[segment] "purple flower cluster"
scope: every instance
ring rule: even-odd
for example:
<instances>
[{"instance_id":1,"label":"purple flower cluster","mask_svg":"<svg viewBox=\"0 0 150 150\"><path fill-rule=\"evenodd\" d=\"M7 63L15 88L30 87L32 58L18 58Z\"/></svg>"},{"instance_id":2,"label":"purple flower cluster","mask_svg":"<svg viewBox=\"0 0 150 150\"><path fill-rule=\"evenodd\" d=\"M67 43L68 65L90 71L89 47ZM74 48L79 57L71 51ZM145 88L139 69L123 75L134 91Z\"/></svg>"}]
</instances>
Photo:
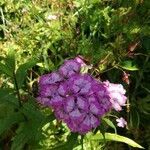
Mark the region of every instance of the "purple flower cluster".
<instances>
[{"instance_id":1,"label":"purple flower cluster","mask_svg":"<svg viewBox=\"0 0 150 150\"><path fill-rule=\"evenodd\" d=\"M69 60L65 61L63 65L59 68L58 72L55 72L41 76L39 82L39 97L36 99L45 106L51 107L54 111L56 118L65 122L72 132L78 132L84 134L96 127L100 124L100 118L104 115L113 107L117 110L121 110L121 106L125 105L126 98L124 95L125 91L121 85L113 84L109 83L108 81L104 82L100 82L98 81L88 74L81 74L80 71L81 67L86 65L80 58L76 58Z\"/></svg>"}]
</instances>

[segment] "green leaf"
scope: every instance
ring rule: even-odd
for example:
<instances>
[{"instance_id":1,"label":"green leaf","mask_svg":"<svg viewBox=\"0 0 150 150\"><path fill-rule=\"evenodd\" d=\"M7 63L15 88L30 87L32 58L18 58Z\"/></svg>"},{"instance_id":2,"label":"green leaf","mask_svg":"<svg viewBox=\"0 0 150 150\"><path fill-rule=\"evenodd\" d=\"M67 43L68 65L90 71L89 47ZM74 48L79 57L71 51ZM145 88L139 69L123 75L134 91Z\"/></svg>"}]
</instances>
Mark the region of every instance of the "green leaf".
<instances>
[{"instance_id":1,"label":"green leaf","mask_svg":"<svg viewBox=\"0 0 150 150\"><path fill-rule=\"evenodd\" d=\"M16 107L20 106L18 104L18 100L15 96L14 94L13 96L12 89L0 89L0 103L7 103L15 106Z\"/></svg>"},{"instance_id":2,"label":"green leaf","mask_svg":"<svg viewBox=\"0 0 150 150\"><path fill-rule=\"evenodd\" d=\"M13 75L13 74L7 66L0 62L0 73L3 74L8 75L6 76L12 77Z\"/></svg>"},{"instance_id":3,"label":"green leaf","mask_svg":"<svg viewBox=\"0 0 150 150\"><path fill-rule=\"evenodd\" d=\"M144 149L144 147L143 147L134 141L128 138L117 134L109 133L105 133L105 140L108 141L113 141L125 143L133 147ZM98 140L103 141L104 139L102 134L100 133L97 134L90 137L90 140Z\"/></svg>"},{"instance_id":4,"label":"green leaf","mask_svg":"<svg viewBox=\"0 0 150 150\"><path fill-rule=\"evenodd\" d=\"M15 72L15 66L16 68L15 59L15 51L12 49L10 50L9 51L6 58L5 59L5 64L8 68L8 70L9 68L12 73Z\"/></svg>"},{"instance_id":5,"label":"green leaf","mask_svg":"<svg viewBox=\"0 0 150 150\"><path fill-rule=\"evenodd\" d=\"M0 135L5 131L11 128L12 126L13 125L17 123L19 123L24 120L24 118L22 114L18 112L16 113L10 114L9 116L3 119L0 119Z\"/></svg>"},{"instance_id":6,"label":"green leaf","mask_svg":"<svg viewBox=\"0 0 150 150\"><path fill-rule=\"evenodd\" d=\"M29 102L25 103L21 109L21 110L29 120L34 120L34 121L39 123L43 122L44 118L45 120L43 113L42 115L41 110L40 112L38 108L37 110L37 108L31 101L27 101Z\"/></svg>"},{"instance_id":7,"label":"green leaf","mask_svg":"<svg viewBox=\"0 0 150 150\"><path fill-rule=\"evenodd\" d=\"M116 128L112 121L106 118L101 119L104 120L108 126L109 125L112 129L113 128L115 132L116 134L117 132Z\"/></svg>"},{"instance_id":8,"label":"green leaf","mask_svg":"<svg viewBox=\"0 0 150 150\"><path fill-rule=\"evenodd\" d=\"M37 144L43 137L42 132L42 128L43 124L41 122L40 116L39 118L37 113L37 115L34 114L33 116L33 111L35 110L30 110L31 108L30 108L25 111L28 111L28 114L25 113L25 115L28 115L26 121L20 124L19 128L17 130L17 134L14 136L12 145L11 150L20 150L24 149L25 144L32 145ZM31 116L29 116L30 114L31 111ZM36 113L38 110L35 112ZM35 117L37 118L34 118Z\"/></svg>"},{"instance_id":9,"label":"green leaf","mask_svg":"<svg viewBox=\"0 0 150 150\"><path fill-rule=\"evenodd\" d=\"M0 98L2 98L6 96L8 95L6 94L9 94L13 92L13 89L9 88L0 88Z\"/></svg>"},{"instance_id":10,"label":"green leaf","mask_svg":"<svg viewBox=\"0 0 150 150\"><path fill-rule=\"evenodd\" d=\"M37 61L35 60L29 60L28 62L21 65L19 67L16 72L16 77L18 85L18 88L22 88L21 87L27 74L27 70L31 68L36 65Z\"/></svg>"},{"instance_id":11,"label":"green leaf","mask_svg":"<svg viewBox=\"0 0 150 150\"><path fill-rule=\"evenodd\" d=\"M17 134L14 136L11 148L11 150L22 150L23 149L25 144L29 141L31 137L29 136L32 136L32 132L29 130L32 130L30 127L25 125L26 124L21 124L21 125L17 131Z\"/></svg>"},{"instance_id":12,"label":"green leaf","mask_svg":"<svg viewBox=\"0 0 150 150\"><path fill-rule=\"evenodd\" d=\"M46 117L44 121L46 123L51 122L57 118L55 117L54 113L53 113L47 116Z\"/></svg>"},{"instance_id":13,"label":"green leaf","mask_svg":"<svg viewBox=\"0 0 150 150\"><path fill-rule=\"evenodd\" d=\"M78 135L77 133L70 133L72 134L68 136L67 139L67 144L72 150L77 141Z\"/></svg>"},{"instance_id":14,"label":"green leaf","mask_svg":"<svg viewBox=\"0 0 150 150\"><path fill-rule=\"evenodd\" d=\"M122 62L119 66L126 70L134 71L138 70L138 68L136 64L134 64L134 62L129 60L127 61Z\"/></svg>"},{"instance_id":15,"label":"green leaf","mask_svg":"<svg viewBox=\"0 0 150 150\"><path fill-rule=\"evenodd\" d=\"M14 112L14 106L12 105L7 104L9 103L0 103L0 119L7 117L9 115Z\"/></svg>"}]
</instances>

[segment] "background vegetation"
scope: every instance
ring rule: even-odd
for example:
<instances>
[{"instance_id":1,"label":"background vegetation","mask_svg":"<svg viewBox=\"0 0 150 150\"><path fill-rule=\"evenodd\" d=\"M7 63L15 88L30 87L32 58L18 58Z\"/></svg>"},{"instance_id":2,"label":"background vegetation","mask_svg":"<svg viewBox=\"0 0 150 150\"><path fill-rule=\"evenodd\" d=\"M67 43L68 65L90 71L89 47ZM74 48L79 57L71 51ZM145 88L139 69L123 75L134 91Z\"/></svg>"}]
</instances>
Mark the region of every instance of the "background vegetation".
<instances>
[{"instance_id":1,"label":"background vegetation","mask_svg":"<svg viewBox=\"0 0 150 150\"><path fill-rule=\"evenodd\" d=\"M146 149L150 149L150 65L149 61L150 55L150 18L150 5L149 0L31 0L1 0L0 3L0 92L0 149L4 150L43 149L61 149L70 150L74 148L76 150L84 148L94 150L104 149L117 150L136 149L124 144L112 142L113 139L109 134L105 141L100 134L99 129L102 133L107 132L113 133L117 128L117 133L132 139L141 145ZM75 57L79 55L83 56L87 63L93 66L92 72L94 76L102 80L110 80L111 82L123 84L127 91L128 100L126 108L121 112L117 114L112 112L113 115L123 116L127 120L128 124L127 129L121 129L116 127L116 123L113 117L109 116L95 132L95 135L89 134L85 137L70 133L69 129L63 123L56 121L51 110L43 107L36 103L36 99L38 89L37 82L40 75L56 70L62 64L65 59Z\"/></svg>"}]
</instances>

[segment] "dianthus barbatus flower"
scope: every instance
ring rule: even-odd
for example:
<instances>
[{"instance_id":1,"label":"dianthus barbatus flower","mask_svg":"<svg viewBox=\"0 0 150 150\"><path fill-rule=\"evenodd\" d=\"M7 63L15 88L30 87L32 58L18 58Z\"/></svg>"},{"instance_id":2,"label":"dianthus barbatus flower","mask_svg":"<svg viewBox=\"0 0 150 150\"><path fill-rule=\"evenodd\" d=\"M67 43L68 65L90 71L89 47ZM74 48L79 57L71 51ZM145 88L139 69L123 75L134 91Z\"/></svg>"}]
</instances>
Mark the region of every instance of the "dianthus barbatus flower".
<instances>
[{"instance_id":1,"label":"dianthus barbatus flower","mask_svg":"<svg viewBox=\"0 0 150 150\"><path fill-rule=\"evenodd\" d=\"M85 75L76 74L70 78L69 79L68 81L74 93L77 93L81 95L84 94L88 95L86 94L91 94L92 91L93 93L92 88L92 84L93 78L89 75L83 74Z\"/></svg>"},{"instance_id":2,"label":"dianthus barbatus flower","mask_svg":"<svg viewBox=\"0 0 150 150\"><path fill-rule=\"evenodd\" d=\"M39 80L39 95L37 99L37 101L38 101L45 106L51 106L51 101L56 98L58 98L59 94L58 96L57 90L59 86L59 85L61 81L62 83L63 79L59 73L58 72L54 72L52 73L46 74L41 76Z\"/></svg>"},{"instance_id":3,"label":"dianthus barbatus flower","mask_svg":"<svg viewBox=\"0 0 150 150\"><path fill-rule=\"evenodd\" d=\"M39 84L40 86L45 85L55 84L58 83L63 80L62 76L57 72L51 72L53 73L46 74L41 76L39 82Z\"/></svg>"},{"instance_id":4,"label":"dianthus barbatus flower","mask_svg":"<svg viewBox=\"0 0 150 150\"><path fill-rule=\"evenodd\" d=\"M59 69L60 74L61 74L65 77L70 77L76 73L79 73L81 68L81 62L80 62L75 59L69 59L71 60L66 60L64 63Z\"/></svg>"},{"instance_id":5,"label":"dianthus barbatus flower","mask_svg":"<svg viewBox=\"0 0 150 150\"><path fill-rule=\"evenodd\" d=\"M110 81L107 81L103 82L107 89L109 97L110 97L110 102L112 103L112 107L117 111L121 111L122 109L121 105L122 106L126 106L125 105L127 98L125 95L126 91L121 84L116 84L108 82Z\"/></svg>"},{"instance_id":6,"label":"dianthus barbatus flower","mask_svg":"<svg viewBox=\"0 0 150 150\"><path fill-rule=\"evenodd\" d=\"M77 132L81 134L84 134L100 125L100 118L108 112L109 112L113 105L116 110L120 110L123 105L125 104L126 98L124 95L125 91L121 85L116 84L112 84L107 81L105 82L100 82L92 77L91 75L87 74L81 74L80 71L81 67L85 65L83 61L78 58L74 59L68 60L59 68L58 72L55 72L41 76L39 82L39 96L37 99L42 105L46 106L51 107L54 111L56 118L65 122L72 132Z\"/></svg>"}]
</instances>

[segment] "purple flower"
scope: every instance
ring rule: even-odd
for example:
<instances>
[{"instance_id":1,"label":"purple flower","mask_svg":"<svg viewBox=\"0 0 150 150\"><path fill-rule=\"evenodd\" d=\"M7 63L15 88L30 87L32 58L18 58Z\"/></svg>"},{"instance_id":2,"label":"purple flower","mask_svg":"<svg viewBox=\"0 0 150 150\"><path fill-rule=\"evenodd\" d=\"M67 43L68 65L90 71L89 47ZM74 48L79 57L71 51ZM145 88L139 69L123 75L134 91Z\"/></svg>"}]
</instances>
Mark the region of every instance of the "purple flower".
<instances>
[{"instance_id":1,"label":"purple flower","mask_svg":"<svg viewBox=\"0 0 150 150\"><path fill-rule=\"evenodd\" d=\"M98 101L95 102L91 103L90 104L90 108L89 108L91 113L97 115L102 116L104 112L104 110L103 112Z\"/></svg>"},{"instance_id":2,"label":"purple flower","mask_svg":"<svg viewBox=\"0 0 150 150\"><path fill-rule=\"evenodd\" d=\"M82 112L77 108L76 108L71 112L69 114L70 119L78 123L82 123L81 122L84 118L86 114Z\"/></svg>"},{"instance_id":3,"label":"purple flower","mask_svg":"<svg viewBox=\"0 0 150 150\"><path fill-rule=\"evenodd\" d=\"M112 107L118 111L121 110L121 106L124 106L126 101L125 91L122 85L109 83L108 81L104 82L100 82L92 77L91 75L87 74L81 74L80 71L81 67L85 65L83 61L79 56L74 59L68 60L59 68L59 72L55 72L41 76L39 82L39 95L37 101L43 105L52 108L57 119L61 120L66 123L72 132L79 132L80 134L84 134L90 131L100 125L100 118L111 110ZM119 122L119 126L120 124L122 122Z\"/></svg>"},{"instance_id":4,"label":"purple flower","mask_svg":"<svg viewBox=\"0 0 150 150\"><path fill-rule=\"evenodd\" d=\"M65 100L65 103L64 108L65 112L69 113L70 112L74 110L76 104L75 103L75 97L71 96L69 98L68 96Z\"/></svg>"},{"instance_id":5,"label":"purple flower","mask_svg":"<svg viewBox=\"0 0 150 150\"><path fill-rule=\"evenodd\" d=\"M74 93L78 93L82 95L83 94L90 94L91 87L92 81L92 79L90 75L82 75L76 74L70 78L69 81L71 86Z\"/></svg>"},{"instance_id":6,"label":"purple flower","mask_svg":"<svg viewBox=\"0 0 150 150\"><path fill-rule=\"evenodd\" d=\"M69 128L72 132L79 132L79 127L80 123L78 122L76 122L76 120L69 119L71 120L67 121L66 122L66 123Z\"/></svg>"},{"instance_id":7,"label":"purple flower","mask_svg":"<svg viewBox=\"0 0 150 150\"><path fill-rule=\"evenodd\" d=\"M88 113L89 111L89 104L86 98L82 97L83 96L80 96L76 97L76 104L79 109L83 110L83 111Z\"/></svg>"},{"instance_id":8,"label":"purple flower","mask_svg":"<svg viewBox=\"0 0 150 150\"><path fill-rule=\"evenodd\" d=\"M49 104L50 102L51 107L55 108L53 109L60 108L61 108L64 103L64 98L57 94L51 98Z\"/></svg>"},{"instance_id":9,"label":"purple flower","mask_svg":"<svg viewBox=\"0 0 150 150\"><path fill-rule=\"evenodd\" d=\"M93 128L97 127L100 123L99 118L95 117L94 115L90 114L91 115L86 115L86 116L82 122L79 126L79 132L82 134L84 134L88 132Z\"/></svg>"},{"instance_id":10,"label":"purple flower","mask_svg":"<svg viewBox=\"0 0 150 150\"><path fill-rule=\"evenodd\" d=\"M112 107L112 103L111 105L110 98L107 96L102 97L104 98L100 98L100 104L101 108L103 108L105 113L107 113Z\"/></svg>"},{"instance_id":11,"label":"purple flower","mask_svg":"<svg viewBox=\"0 0 150 150\"><path fill-rule=\"evenodd\" d=\"M79 127L79 132L82 134L84 134L88 132L92 129L90 116L88 115L87 115L82 122Z\"/></svg>"},{"instance_id":12,"label":"purple flower","mask_svg":"<svg viewBox=\"0 0 150 150\"><path fill-rule=\"evenodd\" d=\"M55 72L52 73L44 75L41 76L39 80L39 84L40 86L45 85L51 84L55 84L63 80L63 79L59 73Z\"/></svg>"},{"instance_id":13,"label":"purple flower","mask_svg":"<svg viewBox=\"0 0 150 150\"><path fill-rule=\"evenodd\" d=\"M120 127L124 128L127 124L127 123L124 118L121 117L121 118L116 119L117 123L117 126Z\"/></svg>"},{"instance_id":14,"label":"purple flower","mask_svg":"<svg viewBox=\"0 0 150 150\"><path fill-rule=\"evenodd\" d=\"M57 119L59 120L68 120L69 118L68 118L69 117L67 113L64 110L62 106L61 108L56 108L55 107L53 108L54 109L54 112ZM54 108L55 108L55 109Z\"/></svg>"},{"instance_id":15,"label":"purple flower","mask_svg":"<svg viewBox=\"0 0 150 150\"><path fill-rule=\"evenodd\" d=\"M92 128L96 128L100 123L99 117L94 116L96 115L90 114L90 119Z\"/></svg>"},{"instance_id":16,"label":"purple flower","mask_svg":"<svg viewBox=\"0 0 150 150\"><path fill-rule=\"evenodd\" d=\"M64 62L64 63L59 69L60 74L61 74L65 77L70 77L76 73L79 73L80 71L81 64L74 59L71 59Z\"/></svg>"},{"instance_id":17,"label":"purple flower","mask_svg":"<svg viewBox=\"0 0 150 150\"><path fill-rule=\"evenodd\" d=\"M72 88L71 87L68 81L67 80L61 83L60 84L58 90L58 92L61 96L66 97L67 97L73 94Z\"/></svg>"},{"instance_id":18,"label":"purple flower","mask_svg":"<svg viewBox=\"0 0 150 150\"><path fill-rule=\"evenodd\" d=\"M49 97L49 98L54 96L55 95L58 88L58 86L57 85L53 85L47 84L49 85L43 85L39 88L39 92L40 96L45 97Z\"/></svg>"}]
</instances>

